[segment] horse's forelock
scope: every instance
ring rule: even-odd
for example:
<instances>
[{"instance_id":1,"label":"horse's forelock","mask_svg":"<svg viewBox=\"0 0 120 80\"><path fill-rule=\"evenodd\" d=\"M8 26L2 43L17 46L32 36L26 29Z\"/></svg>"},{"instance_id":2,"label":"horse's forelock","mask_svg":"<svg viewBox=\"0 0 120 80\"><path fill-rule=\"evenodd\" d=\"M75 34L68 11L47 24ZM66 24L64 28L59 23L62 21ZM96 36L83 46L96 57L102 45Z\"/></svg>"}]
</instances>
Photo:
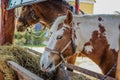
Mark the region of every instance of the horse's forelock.
<instances>
[{"instance_id":1,"label":"horse's forelock","mask_svg":"<svg viewBox=\"0 0 120 80\"><path fill-rule=\"evenodd\" d=\"M53 32L57 30L59 25L59 24L63 23L66 17L67 16L61 16L57 18L51 27L50 32Z\"/></svg>"}]
</instances>

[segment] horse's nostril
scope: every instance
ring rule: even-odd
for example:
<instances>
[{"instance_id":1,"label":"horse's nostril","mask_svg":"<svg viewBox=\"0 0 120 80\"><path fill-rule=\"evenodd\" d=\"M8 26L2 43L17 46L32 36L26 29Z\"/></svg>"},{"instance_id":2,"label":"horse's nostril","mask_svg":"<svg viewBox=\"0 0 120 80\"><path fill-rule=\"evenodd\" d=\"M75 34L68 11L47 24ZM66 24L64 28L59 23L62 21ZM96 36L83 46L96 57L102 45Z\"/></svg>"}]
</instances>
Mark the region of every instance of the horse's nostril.
<instances>
[{"instance_id":1,"label":"horse's nostril","mask_svg":"<svg viewBox=\"0 0 120 80\"><path fill-rule=\"evenodd\" d=\"M53 63L49 63L51 64L47 67L50 68L53 66Z\"/></svg>"},{"instance_id":2,"label":"horse's nostril","mask_svg":"<svg viewBox=\"0 0 120 80\"><path fill-rule=\"evenodd\" d=\"M42 64L42 67L44 67L44 64Z\"/></svg>"}]
</instances>

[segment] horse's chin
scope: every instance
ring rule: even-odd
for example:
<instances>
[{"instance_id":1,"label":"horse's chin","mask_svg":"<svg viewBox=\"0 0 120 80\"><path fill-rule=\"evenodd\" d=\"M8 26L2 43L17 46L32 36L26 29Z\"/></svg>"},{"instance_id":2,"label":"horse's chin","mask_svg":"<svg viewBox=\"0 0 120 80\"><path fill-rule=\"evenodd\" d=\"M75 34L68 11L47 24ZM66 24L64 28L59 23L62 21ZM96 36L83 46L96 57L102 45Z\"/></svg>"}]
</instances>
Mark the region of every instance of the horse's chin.
<instances>
[{"instance_id":1,"label":"horse's chin","mask_svg":"<svg viewBox=\"0 0 120 80\"><path fill-rule=\"evenodd\" d=\"M42 70L40 71L42 71L42 75L47 77L45 77L45 78L49 77L47 78L51 77L55 77L53 76L56 75L58 71L56 70L48 72L46 72Z\"/></svg>"},{"instance_id":2,"label":"horse's chin","mask_svg":"<svg viewBox=\"0 0 120 80\"><path fill-rule=\"evenodd\" d=\"M47 69L42 69L42 71L48 73L52 73L52 72L49 68Z\"/></svg>"},{"instance_id":3,"label":"horse's chin","mask_svg":"<svg viewBox=\"0 0 120 80\"><path fill-rule=\"evenodd\" d=\"M51 73L56 72L56 68L53 66L54 67L49 67L45 68L43 67L42 66L41 71L48 73Z\"/></svg>"},{"instance_id":4,"label":"horse's chin","mask_svg":"<svg viewBox=\"0 0 120 80\"><path fill-rule=\"evenodd\" d=\"M54 71L54 68L53 67L50 67L46 68L42 68L42 70L46 72L50 72Z\"/></svg>"}]
</instances>

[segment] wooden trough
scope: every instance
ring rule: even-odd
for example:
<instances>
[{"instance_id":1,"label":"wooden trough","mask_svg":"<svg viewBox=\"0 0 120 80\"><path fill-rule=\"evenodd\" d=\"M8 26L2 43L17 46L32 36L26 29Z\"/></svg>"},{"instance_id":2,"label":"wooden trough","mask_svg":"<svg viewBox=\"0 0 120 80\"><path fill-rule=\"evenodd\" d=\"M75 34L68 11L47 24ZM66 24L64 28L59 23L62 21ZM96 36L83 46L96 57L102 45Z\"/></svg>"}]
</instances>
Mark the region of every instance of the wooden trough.
<instances>
[{"instance_id":1,"label":"wooden trough","mask_svg":"<svg viewBox=\"0 0 120 80\"><path fill-rule=\"evenodd\" d=\"M12 61L9 61L7 62L8 64L13 70L17 72L17 77L18 75L19 80L44 80L33 73L24 68L16 63Z\"/></svg>"},{"instance_id":2,"label":"wooden trough","mask_svg":"<svg viewBox=\"0 0 120 80\"><path fill-rule=\"evenodd\" d=\"M19 80L45 80L43 78L39 77L35 74L26 69L18 64L12 61L7 61L9 67L10 67L17 73ZM65 66L74 70L75 71L85 74L86 74L93 77L97 79L100 79L104 77L104 75L94 72L87 70L77 66L71 64L67 64L66 62ZM54 80L65 80L66 75L65 77L64 72L62 68L59 68L58 72L57 73L55 78L57 78ZM71 78L78 75L78 76L81 74L78 73L67 71L68 74L70 78ZM34 52L36 54L41 54L39 52L29 49L27 50ZM115 80L115 78L109 77L107 77L106 80ZM3 78L0 72L0 77L1 79L0 80L4 80L1 78ZM74 80L73 78L72 80Z\"/></svg>"}]
</instances>

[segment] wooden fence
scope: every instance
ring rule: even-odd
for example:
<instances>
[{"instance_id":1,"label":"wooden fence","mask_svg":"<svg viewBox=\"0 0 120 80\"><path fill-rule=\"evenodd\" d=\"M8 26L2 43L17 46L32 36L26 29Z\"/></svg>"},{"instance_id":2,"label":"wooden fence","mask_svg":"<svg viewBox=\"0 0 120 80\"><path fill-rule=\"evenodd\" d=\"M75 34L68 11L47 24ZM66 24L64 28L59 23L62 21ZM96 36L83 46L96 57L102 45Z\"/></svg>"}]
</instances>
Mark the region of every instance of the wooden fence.
<instances>
[{"instance_id":1,"label":"wooden fence","mask_svg":"<svg viewBox=\"0 0 120 80\"><path fill-rule=\"evenodd\" d=\"M8 66L10 66L13 70L17 72L19 79L20 80L43 80L45 79L41 78L34 74L29 71L16 63L12 61L8 61L7 64L8 62ZM77 71L84 74L94 77L98 79L100 79L104 77L104 75L91 71L77 66L70 64L66 63L65 66L68 68L70 68L74 70L75 71ZM57 76L56 79L59 80L65 80L65 77L63 73L64 73L62 68L59 68L58 73L55 75ZM68 75L71 77L78 75L81 75L78 73L67 71ZM115 80L117 79L108 76L106 79L107 80ZM118 66L117 70L118 68L117 80L120 80L118 76L119 76L120 72L119 74L120 70ZM34 52L36 54L42 54L38 52L30 49L27 50ZM119 53L119 57L118 60L120 57L120 51ZM119 63L120 61L120 60L118 61ZM120 64L119 65L120 67Z\"/></svg>"}]
</instances>

